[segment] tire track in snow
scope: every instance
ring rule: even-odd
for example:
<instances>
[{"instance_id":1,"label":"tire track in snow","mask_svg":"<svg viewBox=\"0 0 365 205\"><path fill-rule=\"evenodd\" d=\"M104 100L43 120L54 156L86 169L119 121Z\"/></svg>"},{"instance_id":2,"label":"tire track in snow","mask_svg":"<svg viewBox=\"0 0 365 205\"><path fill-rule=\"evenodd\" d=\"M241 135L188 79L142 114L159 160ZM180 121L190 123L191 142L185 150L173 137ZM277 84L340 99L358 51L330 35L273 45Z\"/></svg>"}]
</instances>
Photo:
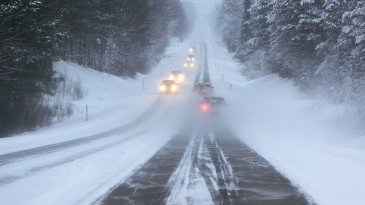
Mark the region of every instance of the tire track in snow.
<instances>
[{"instance_id":1,"label":"tire track in snow","mask_svg":"<svg viewBox=\"0 0 365 205\"><path fill-rule=\"evenodd\" d=\"M214 134L210 132L204 132L204 142L207 149L209 153L210 158L214 167L216 178L216 188L214 193L216 196L215 204L234 204L236 196L235 188L236 188L235 184L235 180L233 174L231 164L227 160L221 148L216 141Z\"/></svg>"},{"instance_id":2,"label":"tire track in snow","mask_svg":"<svg viewBox=\"0 0 365 205\"><path fill-rule=\"evenodd\" d=\"M225 158L224 154L210 134L207 130L201 130L194 133L191 141L182 159L178 168L177 168L169 181L171 188L171 193L166 203L170 205L189 204L234 204L235 192L235 187L232 169L229 163Z\"/></svg>"},{"instance_id":3,"label":"tire track in snow","mask_svg":"<svg viewBox=\"0 0 365 205\"><path fill-rule=\"evenodd\" d=\"M179 165L170 178L168 183L170 187L170 193L167 199L166 204L170 205L191 204L197 204L201 205L208 204L213 204L214 199L212 197L209 191L204 178L203 177L200 172L199 161L199 157L202 150L202 137L199 133L194 132L192 137L187 148Z\"/></svg>"}]
</instances>

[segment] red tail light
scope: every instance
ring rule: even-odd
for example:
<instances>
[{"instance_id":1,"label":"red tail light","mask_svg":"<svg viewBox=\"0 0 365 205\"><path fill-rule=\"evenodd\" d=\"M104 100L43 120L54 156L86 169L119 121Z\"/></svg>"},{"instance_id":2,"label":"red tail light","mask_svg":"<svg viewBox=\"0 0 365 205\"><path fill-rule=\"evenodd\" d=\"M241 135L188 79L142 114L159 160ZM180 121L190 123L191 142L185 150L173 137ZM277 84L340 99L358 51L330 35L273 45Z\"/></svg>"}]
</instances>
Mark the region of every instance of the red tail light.
<instances>
[{"instance_id":1,"label":"red tail light","mask_svg":"<svg viewBox=\"0 0 365 205\"><path fill-rule=\"evenodd\" d=\"M201 106L201 110L205 112L209 110L209 105L207 103L203 103Z\"/></svg>"}]
</instances>

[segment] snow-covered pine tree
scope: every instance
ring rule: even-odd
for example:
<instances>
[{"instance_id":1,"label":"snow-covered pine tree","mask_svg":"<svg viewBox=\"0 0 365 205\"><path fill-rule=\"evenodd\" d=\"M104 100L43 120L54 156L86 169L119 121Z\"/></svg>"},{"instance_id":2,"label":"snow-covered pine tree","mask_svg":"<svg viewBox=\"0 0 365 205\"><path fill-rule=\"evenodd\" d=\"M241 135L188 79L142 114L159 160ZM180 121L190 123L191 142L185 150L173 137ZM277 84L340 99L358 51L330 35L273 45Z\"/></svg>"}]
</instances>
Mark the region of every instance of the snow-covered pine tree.
<instances>
[{"instance_id":1,"label":"snow-covered pine tree","mask_svg":"<svg viewBox=\"0 0 365 205\"><path fill-rule=\"evenodd\" d=\"M269 14L272 5L269 0L259 0L252 4L249 10L249 14L246 14L247 20L243 23L247 25L240 31L245 33L245 30L249 31L249 35L245 34L241 34L240 54L236 54L242 62L249 61L252 56L255 62L255 66L261 67L254 70L259 69L263 66L262 64L265 60L265 54L269 48L269 36L270 34L268 30L269 25L268 20L269 22ZM247 7L250 4L246 4Z\"/></svg>"},{"instance_id":2,"label":"snow-covered pine tree","mask_svg":"<svg viewBox=\"0 0 365 205\"><path fill-rule=\"evenodd\" d=\"M242 25L242 20L241 18L243 6L243 1L241 0L224 0L220 9L220 14L218 18L218 22L219 22L217 26L220 33L221 33L223 40L226 45L229 52L237 52L237 49L240 44L239 41L241 25Z\"/></svg>"},{"instance_id":3,"label":"snow-covered pine tree","mask_svg":"<svg viewBox=\"0 0 365 205\"><path fill-rule=\"evenodd\" d=\"M365 27L364 6L365 2L356 0L305 0L297 1L293 0L271 1L259 0L253 1L250 9L246 10L242 6L240 19L242 23L239 28L234 27L229 12L238 4L232 4L233 0L226 0L222 6L221 12L223 24L230 32L223 33L223 39L228 49L236 53L238 58L246 64L245 68L250 70L267 69L284 77L294 79L302 88L323 90L330 96L341 102L346 101L365 108L365 95ZM228 35L238 30L242 32L237 41L233 39L234 35Z\"/></svg>"}]
</instances>

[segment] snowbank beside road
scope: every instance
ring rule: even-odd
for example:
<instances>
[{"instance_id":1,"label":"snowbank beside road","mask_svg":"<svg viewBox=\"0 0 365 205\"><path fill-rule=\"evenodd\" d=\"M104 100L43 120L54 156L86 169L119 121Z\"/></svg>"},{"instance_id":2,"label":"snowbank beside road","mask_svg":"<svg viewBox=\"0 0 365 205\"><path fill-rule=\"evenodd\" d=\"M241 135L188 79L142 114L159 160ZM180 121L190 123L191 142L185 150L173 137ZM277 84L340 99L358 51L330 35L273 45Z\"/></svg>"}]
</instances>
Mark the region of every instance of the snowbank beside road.
<instances>
[{"instance_id":1,"label":"snowbank beside road","mask_svg":"<svg viewBox=\"0 0 365 205\"><path fill-rule=\"evenodd\" d=\"M365 154L364 139L360 140L359 134L354 128L356 124L356 114L345 106L333 105L304 98L291 83L276 77L270 77L263 82L257 82L248 86L243 86L228 97L236 113L231 124L239 137L268 160L278 169L289 177L293 182L298 184L303 190L311 195L318 204L361 204L365 193L361 187L365 180ZM357 143L361 142L362 146Z\"/></svg>"}]
</instances>

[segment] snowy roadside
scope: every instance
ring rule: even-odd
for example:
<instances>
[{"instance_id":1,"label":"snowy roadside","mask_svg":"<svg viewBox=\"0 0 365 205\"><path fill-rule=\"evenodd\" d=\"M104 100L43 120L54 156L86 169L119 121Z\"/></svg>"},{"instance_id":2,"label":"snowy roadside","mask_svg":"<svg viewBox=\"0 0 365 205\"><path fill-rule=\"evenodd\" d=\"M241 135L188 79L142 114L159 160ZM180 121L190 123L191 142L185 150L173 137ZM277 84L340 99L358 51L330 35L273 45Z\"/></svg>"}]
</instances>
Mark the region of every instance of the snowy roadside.
<instances>
[{"instance_id":1,"label":"snowy roadside","mask_svg":"<svg viewBox=\"0 0 365 205\"><path fill-rule=\"evenodd\" d=\"M132 121L139 117L147 111L158 97L157 88L158 82L174 69L179 68L181 63L185 57L185 53L181 52L187 50L188 45L184 43L173 42L166 52L165 57L148 75L139 75L136 79L122 78L80 66L74 63L61 61L56 63L54 68L57 74L62 74L69 81L80 82L82 88L85 95L82 99L73 101L75 110L72 116L63 120L61 123L57 123L50 126L16 136L0 139L0 155L21 150L29 149L79 138L107 131ZM89 120L85 122L86 114L86 104L88 107L88 116ZM145 88L143 90L143 83Z\"/></svg>"}]
</instances>

